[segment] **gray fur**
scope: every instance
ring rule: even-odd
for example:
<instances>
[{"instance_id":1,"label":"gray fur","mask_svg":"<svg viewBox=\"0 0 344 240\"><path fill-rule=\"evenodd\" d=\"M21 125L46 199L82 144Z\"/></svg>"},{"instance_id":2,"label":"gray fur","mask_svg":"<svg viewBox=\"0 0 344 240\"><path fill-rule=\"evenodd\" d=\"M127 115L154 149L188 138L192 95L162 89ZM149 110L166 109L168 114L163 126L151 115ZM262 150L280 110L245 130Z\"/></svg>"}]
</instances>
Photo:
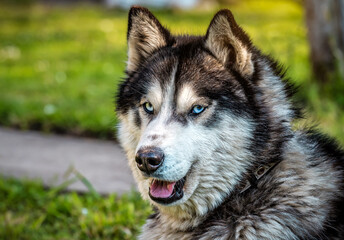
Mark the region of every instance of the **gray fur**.
<instances>
[{"instance_id":1,"label":"gray fur","mask_svg":"<svg viewBox=\"0 0 344 240\"><path fill-rule=\"evenodd\" d=\"M117 102L117 112L120 119L118 137L127 155L133 174L143 198L150 201L156 210L143 227L140 239L331 239L344 239L344 195L343 152L332 140L313 131L292 129L292 122L297 116L292 102L289 97L287 84L275 62L262 54L253 45L246 34L236 23L230 11L223 10L216 14L204 37L184 36L172 36L146 8L133 7L129 14L127 77L121 86ZM167 204L156 203L148 194L153 179L174 182L186 177L182 198ZM148 175L141 172L136 165L135 156L138 149L156 146L164 152L164 162L155 172ZM254 173L260 166L275 165L258 180L254 181ZM147 114L142 106L148 101L154 108L154 114ZM194 105L205 106L205 111L195 116L192 111ZM250 181L252 186L240 194L239 188L246 181Z\"/></svg>"}]
</instances>

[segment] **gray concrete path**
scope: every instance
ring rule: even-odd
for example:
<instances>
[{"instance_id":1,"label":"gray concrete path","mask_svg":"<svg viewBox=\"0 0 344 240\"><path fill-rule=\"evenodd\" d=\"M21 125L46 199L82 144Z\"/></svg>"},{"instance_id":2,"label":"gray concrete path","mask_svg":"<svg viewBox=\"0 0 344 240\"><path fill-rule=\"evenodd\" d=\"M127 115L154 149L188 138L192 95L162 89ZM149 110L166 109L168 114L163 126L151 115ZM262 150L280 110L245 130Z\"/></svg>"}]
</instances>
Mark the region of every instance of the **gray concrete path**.
<instances>
[{"instance_id":1,"label":"gray concrete path","mask_svg":"<svg viewBox=\"0 0 344 240\"><path fill-rule=\"evenodd\" d=\"M116 143L109 141L55 135L29 131L20 131L0 127L0 174L4 176L10 176L18 178L42 179L45 185L51 186L58 185L69 179L75 178L76 175L69 170L73 168L80 173L92 184L96 191L103 194L112 193L123 193L132 189L135 185L123 152ZM81 191L87 191L87 187L79 180L68 186L69 189Z\"/></svg>"}]
</instances>

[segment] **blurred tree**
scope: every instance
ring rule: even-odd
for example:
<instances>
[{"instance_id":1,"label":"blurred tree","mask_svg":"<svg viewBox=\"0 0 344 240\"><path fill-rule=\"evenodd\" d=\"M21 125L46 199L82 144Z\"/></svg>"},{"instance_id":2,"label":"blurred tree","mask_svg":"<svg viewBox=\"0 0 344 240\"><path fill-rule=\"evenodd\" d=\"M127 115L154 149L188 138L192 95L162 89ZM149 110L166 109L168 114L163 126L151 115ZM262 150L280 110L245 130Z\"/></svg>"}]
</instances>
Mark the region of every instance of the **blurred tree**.
<instances>
[{"instance_id":1,"label":"blurred tree","mask_svg":"<svg viewBox=\"0 0 344 240\"><path fill-rule=\"evenodd\" d=\"M215 1L221 5L228 5L238 2L238 0L217 0Z\"/></svg>"},{"instance_id":2,"label":"blurred tree","mask_svg":"<svg viewBox=\"0 0 344 240\"><path fill-rule=\"evenodd\" d=\"M295 2L303 5L305 1L306 0L292 0Z\"/></svg>"},{"instance_id":3,"label":"blurred tree","mask_svg":"<svg viewBox=\"0 0 344 240\"><path fill-rule=\"evenodd\" d=\"M344 0L305 0L306 20L308 30L308 34L311 50L311 59L315 78L323 83L329 82L335 79L340 79L344 82Z\"/></svg>"}]
</instances>

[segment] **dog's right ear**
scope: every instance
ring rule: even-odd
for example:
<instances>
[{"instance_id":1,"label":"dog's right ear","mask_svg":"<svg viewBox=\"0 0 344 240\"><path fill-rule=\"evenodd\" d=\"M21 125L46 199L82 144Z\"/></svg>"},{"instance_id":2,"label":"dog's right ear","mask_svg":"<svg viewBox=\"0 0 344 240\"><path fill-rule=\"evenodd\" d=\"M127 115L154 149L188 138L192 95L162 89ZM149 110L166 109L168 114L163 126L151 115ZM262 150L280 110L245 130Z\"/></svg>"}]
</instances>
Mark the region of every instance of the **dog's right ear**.
<instances>
[{"instance_id":1,"label":"dog's right ear","mask_svg":"<svg viewBox=\"0 0 344 240\"><path fill-rule=\"evenodd\" d=\"M157 49L166 46L170 42L172 38L170 32L165 28L159 22L148 9L141 7L137 6L133 6L129 11L128 28L127 38L128 44L128 55L127 70L128 72L135 71L140 64Z\"/></svg>"}]
</instances>

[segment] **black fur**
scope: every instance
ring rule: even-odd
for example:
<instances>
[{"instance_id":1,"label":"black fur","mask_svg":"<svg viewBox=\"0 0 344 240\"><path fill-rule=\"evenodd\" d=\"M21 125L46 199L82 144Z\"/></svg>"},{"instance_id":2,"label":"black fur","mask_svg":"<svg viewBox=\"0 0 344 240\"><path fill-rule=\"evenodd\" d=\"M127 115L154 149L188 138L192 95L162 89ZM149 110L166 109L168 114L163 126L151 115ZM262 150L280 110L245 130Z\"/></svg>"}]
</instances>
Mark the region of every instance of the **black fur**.
<instances>
[{"instance_id":1,"label":"black fur","mask_svg":"<svg viewBox=\"0 0 344 240\"><path fill-rule=\"evenodd\" d=\"M344 152L335 141L313 130L294 132L291 127L291 122L302 117L300 108L291 100L295 89L285 77L285 72L281 66L269 56L263 54L255 48L247 34L238 26L230 10L222 10L215 15L205 36L172 36L146 8L134 7L129 11L128 40L133 29L132 18L143 12L157 27L166 44L157 48L152 52L139 55L136 69L127 72L127 76L121 85L117 98L117 112L124 116L131 110L135 110L135 125L140 128L142 123L137 109L142 97L146 95L152 78L156 79L164 89L168 84L173 70L171 66L178 66L174 75L175 99L186 83L191 84L197 95L208 100L209 106L216 103L212 114L202 124L209 129L216 129L224 116L230 114L254 123L252 131L252 137L243 151L249 151L255 159L242 175L241 181L250 180L252 186L241 194L237 185L222 203L207 213L199 224L176 230L176 234L183 233L191 239L198 239L202 237L213 239L225 236L229 239L253 239L247 237L246 231L264 232L263 226L267 225L272 219L282 226L284 230L297 239L344 239ZM241 73L236 64L237 49L229 41L223 46L229 52L224 63L206 45L210 31L219 16L225 16L234 35L249 52L253 66L253 74ZM325 170L334 175L332 179L337 188L336 194L325 188L326 184L314 186L309 183L313 173ZM167 122L177 122L185 126L199 117L188 113L178 114L174 106L172 117ZM258 181L253 181L253 173L258 167L271 163L279 163ZM156 213L151 216L147 227L152 231L158 227L165 227L161 213L156 208ZM326 201L327 194L332 194L326 203L329 207L329 212L323 215L307 197ZM287 113L279 114L274 103L282 101L288 109ZM324 217L323 226L313 226L310 220L315 216ZM248 215L253 225L245 225L239 220ZM298 193L297 189L302 190L306 184L310 192ZM280 93L271 93L268 88L277 89L281 86ZM139 34L138 41L145 41L147 36ZM265 86L268 79L278 86ZM325 179L326 173L319 172L319 176ZM265 210L269 210L269 216L266 216ZM172 216L184 223L178 216ZM236 232L239 227L243 227L240 232ZM158 135L150 138L156 140ZM299 160L302 164L297 165Z\"/></svg>"}]
</instances>

